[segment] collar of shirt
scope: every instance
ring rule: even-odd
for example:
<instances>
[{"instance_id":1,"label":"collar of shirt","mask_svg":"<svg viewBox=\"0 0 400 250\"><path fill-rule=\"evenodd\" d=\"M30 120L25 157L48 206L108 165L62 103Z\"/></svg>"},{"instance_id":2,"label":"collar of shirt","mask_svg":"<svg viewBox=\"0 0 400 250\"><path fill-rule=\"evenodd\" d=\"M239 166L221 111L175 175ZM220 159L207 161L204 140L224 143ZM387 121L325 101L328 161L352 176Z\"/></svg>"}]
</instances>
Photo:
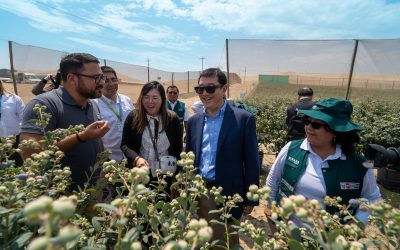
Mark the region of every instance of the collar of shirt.
<instances>
[{"instance_id":1,"label":"collar of shirt","mask_svg":"<svg viewBox=\"0 0 400 250\"><path fill-rule=\"evenodd\" d=\"M104 95L101 96L111 104L118 104L122 102L120 97L118 93L117 94L116 102L113 102L115 101L109 98Z\"/></svg>"},{"instance_id":2,"label":"collar of shirt","mask_svg":"<svg viewBox=\"0 0 400 250\"><path fill-rule=\"evenodd\" d=\"M82 109L84 108L73 99L73 98L66 89L62 86L61 86L55 90L56 93L63 102L69 105L74 106L78 106L82 108ZM91 105L91 101L88 100L86 108L87 108Z\"/></svg>"},{"instance_id":3,"label":"collar of shirt","mask_svg":"<svg viewBox=\"0 0 400 250\"><path fill-rule=\"evenodd\" d=\"M178 101L177 101L174 103L173 103L168 100L167 101L171 107L172 111L173 110Z\"/></svg>"},{"instance_id":4,"label":"collar of shirt","mask_svg":"<svg viewBox=\"0 0 400 250\"><path fill-rule=\"evenodd\" d=\"M217 114L214 118L221 117L223 117L224 113L225 112L227 103L225 99L224 102L224 104L223 105ZM205 116L205 119L210 118L211 118L207 113L207 111L204 107L203 112Z\"/></svg>"},{"instance_id":5,"label":"collar of shirt","mask_svg":"<svg viewBox=\"0 0 400 250\"><path fill-rule=\"evenodd\" d=\"M336 145L336 150L334 154L330 155L324 160L322 161L334 160L339 158L342 160L346 160L346 156L343 153L339 144ZM310 144L306 138L302 143L300 147L302 149L308 151L312 154L319 157L312 149Z\"/></svg>"}]
</instances>

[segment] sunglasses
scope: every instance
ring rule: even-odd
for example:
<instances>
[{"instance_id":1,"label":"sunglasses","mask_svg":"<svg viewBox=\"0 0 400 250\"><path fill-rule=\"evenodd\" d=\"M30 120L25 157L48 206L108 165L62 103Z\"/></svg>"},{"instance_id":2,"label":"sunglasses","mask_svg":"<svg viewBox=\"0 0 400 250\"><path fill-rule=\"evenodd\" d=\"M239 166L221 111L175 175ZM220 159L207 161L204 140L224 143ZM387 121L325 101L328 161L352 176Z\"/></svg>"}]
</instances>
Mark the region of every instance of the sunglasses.
<instances>
[{"instance_id":1,"label":"sunglasses","mask_svg":"<svg viewBox=\"0 0 400 250\"><path fill-rule=\"evenodd\" d=\"M329 127L325 124L324 124L316 122L311 122L311 120L307 119L303 120L305 121L305 124L306 126L311 125L312 128L315 129L320 129L322 127Z\"/></svg>"},{"instance_id":2,"label":"sunglasses","mask_svg":"<svg viewBox=\"0 0 400 250\"><path fill-rule=\"evenodd\" d=\"M198 94L202 94L204 90L208 93L210 94L214 93L216 89L221 87L223 86L210 85L206 85L208 86L198 86L194 87L195 92Z\"/></svg>"},{"instance_id":3,"label":"sunglasses","mask_svg":"<svg viewBox=\"0 0 400 250\"><path fill-rule=\"evenodd\" d=\"M179 92L169 91L168 94L173 95L177 95L178 93Z\"/></svg>"}]
</instances>

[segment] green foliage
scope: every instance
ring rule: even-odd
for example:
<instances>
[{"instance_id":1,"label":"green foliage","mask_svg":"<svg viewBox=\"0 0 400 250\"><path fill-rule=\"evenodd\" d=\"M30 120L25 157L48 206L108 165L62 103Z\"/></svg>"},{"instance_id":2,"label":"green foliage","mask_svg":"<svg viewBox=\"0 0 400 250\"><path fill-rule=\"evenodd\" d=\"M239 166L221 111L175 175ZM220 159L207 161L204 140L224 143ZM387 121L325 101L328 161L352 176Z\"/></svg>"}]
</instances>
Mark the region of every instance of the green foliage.
<instances>
[{"instance_id":1,"label":"green foliage","mask_svg":"<svg viewBox=\"0 0 400 250\"><path fill-rule=\"evenodd\" d=\"M400 106L398 101L400 97L400 93L395 91L371 90L358 89L353 91L352 102L354 109L352 116L352 120L365 128L360 134L361 140L359 149L361 150L362 146L371 143L380 144L386 147L398 147L400 144ZM277 153L286 143L285 139L287 134L286 117L286 108L295 101L298 86L286 86L282 85L276 86L267 86L259 85L245 102L257 109L257 133L264 136L267 140L263 141L270 153ZM344 98L339 94L342 90L330 87L313 86L316 95L325 98L334 96ZM358 91L360 95L354 95Z\"/></svg>"},{"instance_id":2,"label":"green foliage","mask_svg":"<svg viewBox=\"0 0 400 250\"><path fill-rule=\"evenodd\" d=\"M209 249L217 245L225 249L231 249L230 243L212 242L212 227L204 220L196 217L199 197L212 195L220 208L211 212L219 215L219 219L209 222L225 226L226 242L229 242L228 223L231 219L230 210L244 200L238 195L228 197L221 195L222 188L213 187L210 191L205 188L203 179L197 174L193 165L194 153L182 153L178 164L184 170L175 176L176 181L171 187L171 197L164 189L166 185L165 175L158 174L158 181L150 184L149 169L126 167L126 162L118 163L111 161L100 160L95 167L100 167L104 173L104 179L96 186L91 186L89 181L83 190L71 193L69 189L71 172L69 168L61 166L60 161L64 154L57 149L55 142L70 134L76 133L82 127L72 127L65 130L46 132L44 139L38 142L23 142L23 146L38 150L20 167L15 166L9 155L19 151L12 147L14 138L2 139L0 143L0 249L7 249L143 249L148 245L152 249ZM294 196L282 200L281 206L272 203L272 219L277 223L278 230L272 238L267 238L265 229L254 225L249 221L238 223L234 227L254 240L254 249L362 249L367 245L390 248L399 248L400 230L400 210L384 203L371 205L362 201L358 201L364 210L370 210L372 215L370 221L378 229L377 233L368 236L364 229L348 211L346 206L340 205L337 198L326 198L327 204L339 207L346 219L347 225L339 216L328 214L317 201L298 196ZM111 201L100 201L97 197L100 186L119 183L116 197ZM252 184L246 196L250 200L268 200L270 190L265 187L259 188ZM289 221L293 214L305 222L304 227L300 227ZM272 109L275 104L283 106L284 100L275 100L268 110ZM45 127L47 116L43 112L40 123ZM371 239L365 243L357 242L360 237ZM42 112L42 108L38 106L37 111ZM269 126L273 127L267 122L265 126Z\"/></svg>"}]
</instances>

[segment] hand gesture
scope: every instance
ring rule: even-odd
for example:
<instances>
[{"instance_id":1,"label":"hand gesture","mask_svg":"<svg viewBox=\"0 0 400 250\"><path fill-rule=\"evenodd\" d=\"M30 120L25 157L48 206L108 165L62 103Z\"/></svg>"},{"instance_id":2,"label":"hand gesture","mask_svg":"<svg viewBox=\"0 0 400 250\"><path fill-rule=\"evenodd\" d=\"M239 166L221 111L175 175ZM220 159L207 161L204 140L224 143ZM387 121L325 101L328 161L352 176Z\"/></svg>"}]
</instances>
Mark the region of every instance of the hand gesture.
<instances>
[{"instance_id":1,"label":"hand gesture","mask_svg":"<svg viewBox=\"0 0 400 250\"><path fill-rule=\"evenodd\" d=\"M135 165L137 167L144 167L149 168L149 163L143 158L140 157L136 160Z\"/></svg>"},{"instance_id":2,"label":"hand gesture","mask_svg":"<svg viewBox=\"0 0 400 250\"><path fill-rule=\"evenodd\" d=\"M80 138L85 141L96 139L98 139L104 136L109 130L108 122L103 120L101 121L96 121L86 127L84 131L79 134Z\"/></svg>"}]
</instances>

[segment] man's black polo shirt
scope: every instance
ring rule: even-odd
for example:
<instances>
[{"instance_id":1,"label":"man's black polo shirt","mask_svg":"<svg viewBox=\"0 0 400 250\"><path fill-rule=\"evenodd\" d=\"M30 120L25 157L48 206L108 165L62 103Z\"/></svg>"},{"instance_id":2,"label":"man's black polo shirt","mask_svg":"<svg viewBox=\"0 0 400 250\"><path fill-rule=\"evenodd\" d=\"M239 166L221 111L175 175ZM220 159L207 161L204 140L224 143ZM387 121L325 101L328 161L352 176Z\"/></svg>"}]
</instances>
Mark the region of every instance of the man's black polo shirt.
<instances>
[{"instance_id":1,"label":"man's black polo shirt","mask_svg":"<svg viewBox=\"0 0 400 250\"><path fill-rule=\"evenodd\" d=\"M43 134L43 129L31 121L38 118L37 114L33 110L34 106L37 104L45 105L47 107L46 112L50 113L52 116L45 130L46 131L52 131L58 128L67 128L71 125L78 125L83 124L85 127L96 121L101 119L99 110L97 105L94 101L90 100L85 108L76 103L69 93L61 86L60 88L37 96L29 102L25 109L24 116L21 128L21 133ZM94 165L97 159L97 155L101 150L100 143L100 139L96 139L79 144L70 151L65 153L65 155L62 160L62 165L71 167L72 176L72 184L70 189L76 190L78 185L82 187L87 180L87 176L90 176L90 167Z\"/></svg>"}]
</instances>

